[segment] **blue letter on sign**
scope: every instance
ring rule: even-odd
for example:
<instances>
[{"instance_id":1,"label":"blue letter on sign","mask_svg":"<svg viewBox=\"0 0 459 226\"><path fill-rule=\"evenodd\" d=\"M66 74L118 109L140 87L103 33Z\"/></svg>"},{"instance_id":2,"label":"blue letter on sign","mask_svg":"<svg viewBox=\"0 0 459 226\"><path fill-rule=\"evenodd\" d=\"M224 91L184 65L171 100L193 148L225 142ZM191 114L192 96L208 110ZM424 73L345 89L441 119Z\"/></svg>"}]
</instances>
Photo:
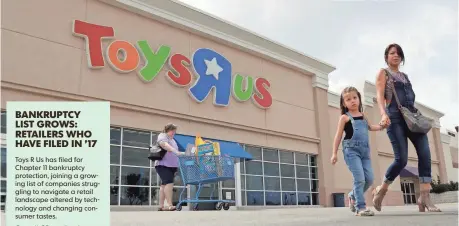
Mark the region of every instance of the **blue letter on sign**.
<instances>
[{"instance_id":1,"label":"blue letter on sign","mask_svg":"<svg viewBox=\"0 0 459 226\"><path fill-rule=\"evenodd\" d=\"M229 103L231 88L231 81L232 70L231 63L223 56L212 50L203 48L196 50L192 58L194 69L197 75L199 76L193 86L189 89L189 93L197 102L203 102L211 92L212 88L215 88L213 101L214 105L227 106Z\"/></svg>"}]
</instances>

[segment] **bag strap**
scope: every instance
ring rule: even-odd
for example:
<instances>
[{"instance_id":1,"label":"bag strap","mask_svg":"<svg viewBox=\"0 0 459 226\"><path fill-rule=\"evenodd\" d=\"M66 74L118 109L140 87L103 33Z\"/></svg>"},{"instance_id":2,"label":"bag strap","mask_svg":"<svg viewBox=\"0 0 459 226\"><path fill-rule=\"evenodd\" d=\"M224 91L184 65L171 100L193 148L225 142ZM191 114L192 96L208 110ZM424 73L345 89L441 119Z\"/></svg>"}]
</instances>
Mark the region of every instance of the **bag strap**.
<instances>
[{"instance_id":1,"label":"bag strap","mask_svg":"<svg viewBox=\"0 0 459 226\"><path fill-rule=\"evenodd\" d=\"M386 70L388 69L384 69L387 77L390 79L390 83L391 83L390 85L393 92L395 96L396 101L399 109L403 108L402 107L399 100L395 87L394 83L394 79L392 75Z\"/></svg>"},{"instance_id":2,"label":"bag strap","mask_svg":"<svg viewBox=\"0 0 459 226\"><path fill-rule=\"evenodd\" d=\"M152 141L154 141L151 143L155 144L159 143L157 142L158 140L158 136L159 138L160 133L157 134L152 137Z\"/></svg>"},{"instance_id":3,"label":"bag strap","mask_svg":"<svg viewBox=\"0 0 459 226\"><path fill-rule=\"evenodd\" d=\"M157 143L157 139L159 135L160 134L156 134L156 135L152 137L152 144L150 145L150 149L156 146L157 147L161 148L158 142Z\"/></svg>"}]
</instances>

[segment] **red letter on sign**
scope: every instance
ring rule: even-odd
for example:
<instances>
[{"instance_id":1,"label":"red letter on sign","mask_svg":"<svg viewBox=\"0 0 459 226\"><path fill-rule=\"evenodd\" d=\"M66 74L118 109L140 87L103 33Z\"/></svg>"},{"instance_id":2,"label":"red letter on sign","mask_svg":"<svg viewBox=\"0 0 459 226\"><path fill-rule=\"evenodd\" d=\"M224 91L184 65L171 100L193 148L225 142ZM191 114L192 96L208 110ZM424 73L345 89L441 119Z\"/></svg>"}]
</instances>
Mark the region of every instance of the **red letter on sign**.
<instances>
[{"instance_id":1,"label":"red letter on sign","mask_svg":"<svg viewBox=\"0 0 459 226\"><path fill-rule=\"evenodd\" d=\"M255 82L255 92L252 97L252 100L254 100L254 103L261 108L269 108L272 104L272 97L268 90L267 91L267 86L269 89L270 85L270 82L263 78L257 78Z\"/></svg>"},{"instance_id":2,"label":"red letter on sign","mask_svg":"<svg viewBox=\"0 0 459 226\"><path fill-rule=\"evenodd\" d=\"M77 36L85 38L86 48L86 52L88 56L88 64L90 68L100 68L104 66L104 60L102 52L102 48L101 39L104 38L114 38L114 29L111 27L102 26L88 23L78 20L74 20L73 27L73 34Z\"/></svg>"},{"instance_id":3,"label":"red letter on sign","mask_svg":"<svg viewBox=\"0 0 459 226\"><path fill-rule=\"evenodd\" d=\"M191 74L187 67L185 66L189 66L191 62L190 61L187 57L181 54L175 54L169 58L169 65L172 70L167 71L167 76L172 83L181 87L190 84L191 80Z\"/></svg>"}]
</instances>

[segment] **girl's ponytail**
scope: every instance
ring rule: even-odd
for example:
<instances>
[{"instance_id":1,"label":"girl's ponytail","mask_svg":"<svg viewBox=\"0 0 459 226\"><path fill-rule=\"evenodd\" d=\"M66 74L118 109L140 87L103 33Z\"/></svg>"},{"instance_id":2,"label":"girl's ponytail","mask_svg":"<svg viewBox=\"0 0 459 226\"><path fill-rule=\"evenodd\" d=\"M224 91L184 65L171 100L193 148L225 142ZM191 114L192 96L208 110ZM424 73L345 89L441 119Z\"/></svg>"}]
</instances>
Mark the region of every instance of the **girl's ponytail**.
<instances>
[{"instance_id":1,"label":"girl's ponytail","mask_svg":"<svg viewBox=\"0 0 459 226\"><path fill-rule=\"evenodd\" d=\"M343 115L347 113L348 111L347 107L345 107L344 103L344 99L343 95L344 91L343 91L340 96L340 103L341 115Z\"/></svg>"}]
</instances>

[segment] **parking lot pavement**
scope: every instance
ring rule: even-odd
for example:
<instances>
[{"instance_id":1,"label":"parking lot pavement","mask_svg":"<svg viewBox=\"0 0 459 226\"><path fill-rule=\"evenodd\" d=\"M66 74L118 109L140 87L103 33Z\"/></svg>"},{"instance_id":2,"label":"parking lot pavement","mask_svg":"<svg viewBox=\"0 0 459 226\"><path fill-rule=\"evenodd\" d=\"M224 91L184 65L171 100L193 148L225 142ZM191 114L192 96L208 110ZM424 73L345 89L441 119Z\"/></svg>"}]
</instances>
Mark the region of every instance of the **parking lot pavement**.
<instances>
[{"instance_id":1,"label":"parking lot pavement","mask_svg":"<svg viewBox=\"0 0 459 226\"><path fill-rule=\"evenodd\" d=\"M397 225L401 223L406 223L410 226L421 225L431 226L436 225L446 226L453 225L458 225L458 209L457 204L442 204L438 206L444 211L441 213L419 213L417 206L383 207L383 212L376 212L375 217L359 217L355 216L346 208L297 208L258 210L214 211L192 211L170 212L112 212L111 216L112 226L130 226L165 225L169 226L176 225L217 226L266 225L280 225L284 226L291 225L315 225L326 226L331 225L338 226L353 225L351 226L368 225L375 226L382 225L386 226Z\"/></svg>"}]
</instances>

